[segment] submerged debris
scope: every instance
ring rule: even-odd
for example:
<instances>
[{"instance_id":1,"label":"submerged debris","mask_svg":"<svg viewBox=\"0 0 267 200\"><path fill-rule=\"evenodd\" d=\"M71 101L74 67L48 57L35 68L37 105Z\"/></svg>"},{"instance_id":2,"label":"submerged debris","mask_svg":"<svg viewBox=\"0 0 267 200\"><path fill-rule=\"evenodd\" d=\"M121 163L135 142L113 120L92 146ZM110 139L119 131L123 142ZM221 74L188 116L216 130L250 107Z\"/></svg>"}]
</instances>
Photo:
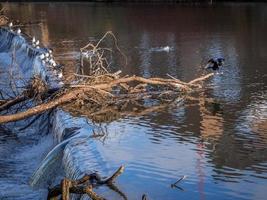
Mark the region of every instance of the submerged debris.
<instances>
[{"instance_id":1,"label":"submerged debris","mask_svg":"<svg viewBox=\"0 0 267 200\"><path fill-rule=\"evenodd\" d=\"M123 173L125 167L121 166L113 175L108 178L104 179L102 179L98 173L93 173L88 175L84 175L81 179L76 180L72 180L65 178L62 180L61 184L54 187L50 189L49 190L47 199L53 199L61 194L62 200L69 200L70 198L70 193L81 194L86 194L93 200L102 200L106 199L102 197L97 194L93 191L93 188L98 186L101 185L106 185L111 189L116 192L120 195L124 197L126 197L125 196L113 183L116 178Z\"/></svg>"},{"instance_id":2,"label":"submerged debris","mask_svg":"<svg viewBox=\"0 0 267 200\"><path fill-rule=\"evenodd\" d=\"M177 187L177 184L181 182L183 180L187 178L187 176L185 175L183 176L176 181L175 183L171 184L171 187Z\"/></svg>"}]
</instances>

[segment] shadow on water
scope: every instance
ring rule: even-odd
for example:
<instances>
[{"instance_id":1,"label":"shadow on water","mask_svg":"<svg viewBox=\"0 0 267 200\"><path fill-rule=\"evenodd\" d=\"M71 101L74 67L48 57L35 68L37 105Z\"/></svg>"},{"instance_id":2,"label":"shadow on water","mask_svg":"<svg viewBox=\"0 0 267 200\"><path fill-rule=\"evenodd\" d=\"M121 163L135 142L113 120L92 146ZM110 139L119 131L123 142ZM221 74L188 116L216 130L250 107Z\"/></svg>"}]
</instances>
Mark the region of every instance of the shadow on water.
<instances>
[{"instance_id":1,"label":"shadow on water","mask_svg":"<svg viewBox=\"0 0 267 200\"><path fill-rule=\"evenodd\" d=\"M104 124L108 134L104 141L96 140L76 149L83 153L77 160L82 170L101 170L106 175L122 164L126 164L126 172L116 181L119 188L131 199L139 199L144 192L151 199L265 199L267 183L267 125L266 80L267 48L266 31L267 8L265 4L228 4L209 6L144 6L140 5L128 6L97 5L87 4L21 3L23 4L9 4L8 13L24 22L34 19L43 21L41 26L23 27L24 31L41 39L44 44L55 48L56 58L66 65L65 76L75 71L75 59L78 55L79 47L84 45L89 40L98 40L107 30L112 30L116 35L122 48L128 58L128 65L123 67L123 62L118 59L114 65L126 73L147 76L164 76L168 73L180 79L188 81L204 73L203 66L210 57L225 57L226 63L221 74L214 77L209 81L203 90L182 102L176 107L171 107L139 117L128 117ZM18 151L12 151L16 159L13 161L8 158L1 157L0 166L6 166L0 169L1 188L7 180L11 187L19 185L21 194L28 194L28 189L24 191L23 186L35 167L28 168L26 164L31 163L36 167L37 163L27 159L22 162L18 156L30 154L33 150L28 147L28 143L13 133L1 130L1 156L18 145ZM189 177L179 184L185 191L173 189L169 185L184 175ZM7 176L7 172L19 176L22 169L26 169L22 182L12 182L14 177ZM114 199L119 198L107 189L99 188L99 192ZM46 148L46 135L38 146ZM13 199L12 194L1 191L4 196ZM37 193L31 192L29 199L36 199ZM99 163L103 164L102 170ZM84 169L90 167L95 169Z\"/></svg>"}]
</instances>

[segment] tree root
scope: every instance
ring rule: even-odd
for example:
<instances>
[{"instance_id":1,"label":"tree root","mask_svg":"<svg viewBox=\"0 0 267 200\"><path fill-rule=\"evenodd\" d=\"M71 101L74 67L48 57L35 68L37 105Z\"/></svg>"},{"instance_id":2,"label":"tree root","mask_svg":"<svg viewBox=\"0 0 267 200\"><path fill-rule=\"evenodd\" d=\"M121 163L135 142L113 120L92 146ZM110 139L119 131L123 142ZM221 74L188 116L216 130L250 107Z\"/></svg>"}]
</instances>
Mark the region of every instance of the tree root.
<instances>
[{"instance_id":1,"label":"tree root","mask_svg":"<svg viewBox=\"0 0 267 200\"><path fill-rule=\"evenodd\" d=\"M79 194L86 194L93 200L106 200L93 191L93 187L105 184L111 188L116 188L112 190L114 190L122 196L124 195L126 197L122 192L118 190L116 186L112 183L118 176L122 174L124 170L124 166L121 166L113 175L108 178L104 180L96 173L88 174L90 175L85 175L80 179L76 180L72 180L65 178L61 181L61 184L54 187L50 189L49 190L47 198L48 200L53 199L61 194L62 200L69 200L70 198L70 193Z\"/></svg>"}]
</instances>

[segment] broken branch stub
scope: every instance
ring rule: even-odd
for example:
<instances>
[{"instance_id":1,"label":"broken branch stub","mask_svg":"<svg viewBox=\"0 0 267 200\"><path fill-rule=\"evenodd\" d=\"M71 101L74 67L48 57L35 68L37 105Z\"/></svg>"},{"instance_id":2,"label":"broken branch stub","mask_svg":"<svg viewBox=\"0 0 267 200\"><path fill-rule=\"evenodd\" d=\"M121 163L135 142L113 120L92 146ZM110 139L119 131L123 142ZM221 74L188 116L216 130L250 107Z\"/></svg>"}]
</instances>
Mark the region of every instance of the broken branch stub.
<instances>
[{"instance_id":1,"label":"broken branch stub","mask_svg":"<svg viewBox=\"0 0 267 200\"><path fill-rule=\"evenodd\" d=\"M70 194L70 193L79 194L87 194L91 199L96 200L106 200L93 191L93 187L105 184L109 186L114 191L120 194L120 195L124 194L120 191L118 189L113 183L116 178L123 173L124 169L126 169L122 165L119 169L108 178L104 180L96 173L88 174L90 175L85 175L80 179L76 180L72 180L65 178L61 181L61 184L54 187L50 189L49 190L47 198L49 200L61 195L62 199L65 200L69 200Z\"/></svg>"}]
</instances>

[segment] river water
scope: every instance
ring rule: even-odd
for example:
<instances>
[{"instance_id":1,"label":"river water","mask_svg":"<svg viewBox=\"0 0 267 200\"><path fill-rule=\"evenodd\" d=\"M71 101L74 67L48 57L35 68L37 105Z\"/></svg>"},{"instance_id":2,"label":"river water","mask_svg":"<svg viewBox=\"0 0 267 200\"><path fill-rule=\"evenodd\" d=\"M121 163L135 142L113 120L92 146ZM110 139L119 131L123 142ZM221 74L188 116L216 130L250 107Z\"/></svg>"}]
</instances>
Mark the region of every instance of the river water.
<instances>
[{"instance_id":1,"label":"river water","mask_svg":"<svg viewBox=\"0 0 267 200\"><path fill-rule=\"evenodd\" d=\"M42 43L53 48L57 60L65 64L65 76L73 72L76 58L80 48L90 40L99 40L106 31L111 30L116 36L122 51L126 54L129 63L125 66L118 60L117 68L130 75L134 74L148 77L156 76L165 77L167 73L182 80L188 81L206 73L203 67L210 57L224 57L226 61L221 73L215 76L206 83L205 88L194 98L184 100L174 107L168 107L159 111L136 117L127 117L108 123L101 124L108 134L104 141L96 141L91 150L98 152L101 158L92 155L92 159L101 159L104 164L101 171L110 173L122 164L126 166L126 170L115 183L129 199L141 199L142 193L153 199L266 199L267 191L267 43L267 4L168 5L106 4L54 3L12 3L7 6L8 15L23 22L32 21L42 21L42 25L34 25L23 27L23 31L40 39ZM13 152L12 158L0 159L1 168L0 172L1 186L6 182L17 188L9 191L2 191L2 199L15 199L26 195L28 199L43 199L39 193L27 188L27 180L40 161L34 158L35 154L29 151L37 150L43 154L52 142L50 136L43 136L28 150L26 140L0 130L1 156L18 146L18 150ZM178 184L179 188L171 187L172 183L185 175L186 179ZM103 190L112 200L119 197ZM12 182L16 174L23 182ZM19 170L12 170L12 165L20 165ZM31 168L25 164L24 155ZM8 173L13 173L11 179Z\"/></svg>"}]
</instances>

